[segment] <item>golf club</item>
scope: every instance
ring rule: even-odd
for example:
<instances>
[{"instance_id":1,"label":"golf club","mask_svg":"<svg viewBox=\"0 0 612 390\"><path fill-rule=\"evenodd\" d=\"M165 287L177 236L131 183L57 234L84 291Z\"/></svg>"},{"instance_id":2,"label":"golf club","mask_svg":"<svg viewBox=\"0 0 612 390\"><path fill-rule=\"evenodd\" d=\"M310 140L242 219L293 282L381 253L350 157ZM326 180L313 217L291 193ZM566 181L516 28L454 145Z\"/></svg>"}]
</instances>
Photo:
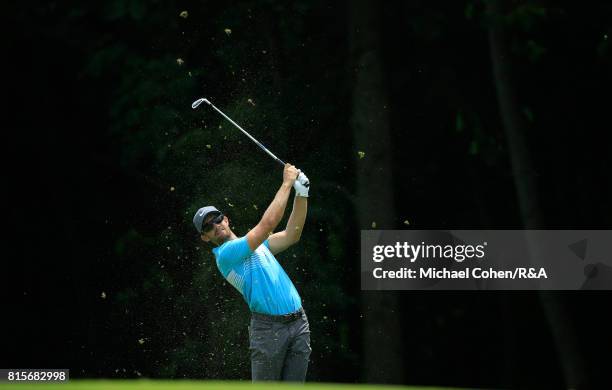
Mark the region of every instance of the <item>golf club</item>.
<instances>
[{"instance_id":1,"label":"golf club","mask_svg":"<svg viewBox=\"0 0 612 390\"><path fill-rule=\"evenodd\" d=\"M220 114L236 127L240 130L247 136L256 144L270 156L284 167L285 163L271 152L262 144L253 137L246 131L240 126L215 106L208 100L204 98L200 98L192 103L192 108L195 109L202 103L206 103L209 105Z\"/></svg>"}]
</instances>

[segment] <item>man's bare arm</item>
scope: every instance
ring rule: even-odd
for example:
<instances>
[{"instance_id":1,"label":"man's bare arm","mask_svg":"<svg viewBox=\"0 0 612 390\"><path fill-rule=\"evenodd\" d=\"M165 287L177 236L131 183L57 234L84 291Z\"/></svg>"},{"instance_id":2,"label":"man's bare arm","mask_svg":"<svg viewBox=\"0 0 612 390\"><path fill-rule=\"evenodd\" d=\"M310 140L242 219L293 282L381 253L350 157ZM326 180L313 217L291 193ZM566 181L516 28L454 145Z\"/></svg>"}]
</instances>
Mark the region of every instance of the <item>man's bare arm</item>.
<instances>
[{"instance_id":1,"label":"man's bare arm","mask_svg":"<svg viewBox=\"0 0 612 390\"><path fill-rule=\"evenodd\" d=\"M254 251L264 242L277 226L284 214L290 192L298 173L297 169L290 164L286 164L283 173L283 183L277 192L273 200L268 207L259 223L251 230L246 235L250 249Z\"/></svg>"},{"instance_id":2,"label":"man's bare arm","mask_svg":"<svg viewBox=\"0 0 612 390\"><path fill-rule=\"evenodd\" d=\"M276 254L283 251L292 245L298 242L301 236L306 219L308 198L307 197L295 196L294 199L293 208L287 224L285 230L276 233L269 237L269 241L270 249L273 254Z\"/></svg>"}]
</instances>

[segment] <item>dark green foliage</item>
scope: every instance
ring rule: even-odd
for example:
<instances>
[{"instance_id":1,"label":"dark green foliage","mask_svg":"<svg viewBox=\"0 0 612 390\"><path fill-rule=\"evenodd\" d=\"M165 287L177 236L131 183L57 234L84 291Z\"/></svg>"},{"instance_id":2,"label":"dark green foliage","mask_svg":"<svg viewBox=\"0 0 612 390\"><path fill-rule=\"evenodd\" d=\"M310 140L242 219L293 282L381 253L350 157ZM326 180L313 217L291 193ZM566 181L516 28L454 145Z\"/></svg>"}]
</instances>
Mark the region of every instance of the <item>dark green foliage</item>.
<instances>
[{"instance_id":1,"label":"dark green foliage","mask_svg":"<svg viewBox=\"0 0 612 390\"><path fill-rule=\"evenodd\" d=\"M189 105L200 96L211 100L281 158L306 171L313 185L306 227L300 243L278 256L303 298L313 331L313 353L309 380L358 381L362 372L359 266L359 236L354 199L357 164L378 164L367 145L354 145L350 118L355 70L350 62L348 2L255 0L237 2L114 0L102 2L45 2L8 5L16 55L7 55L9 114L18 124L5 132L17 139L6 141L7 169L14 172L6 187L13 196L8 213L19 248L6 255L28 269L16 274L18 298L30 303L21 322L15 322L35 344L13 348L26 358L7 361L5 366L32 366L58 362L84 377L249 378L247 334L248 309L240 296L219 274L209 245L200 241L190 221L197 207L213 203L227 214L236 233L242 235L256 224L281 183L281 168L225 120L204 105L194 112ZM392 171L397 214L394 228L509 228L521 226L492 70L487 34L491 26L506 29L517 104L541 187L544 211L551 227L608 227L612 205L607 191L609 143L602 142L609 129L610 39L609 4L585 5L579 2L508 1L499 19L486 14L486 1L438 2L379 2L382 70L388 102L379 111L388 114L392 137ZM547 325L528 294L509 299L511 309L500 308L498 295L432 295L408 293L401 295L401 312L396 313L407 335L403 363L410 383L514 388L523 379L527 387L571 387L550 380L559 370ZM582 323L583 348L596 350L610 323L602 320L599 333ZM602 312L576 300L576 312L585 317ZM591 360L593 372L605 372L605 360ZM22 111L12 108L16 101L24 102Z\"/></svg>"},{"instance_id":2,"label":"dark green foliage","mask_svg":"<svg viewBox=\"0 0 612 390\"><path fill-rule=\"evenodd\" d=\"M229 215L233 229L241 236L256 224L281 183L282 170L245 137L208 107L193 111L189 104L198 96L206 96L281 157L305 170L316 184L309 217L301 243L278 257L302 294L316 334L317 348L312 359L327 359L333 353L336 360L354 359L347 347L347 329L335 327L344 320L328 313L344 313L356 304L355 298L348 297L341 278L347 233L342 227L347 221L333 213L333 209L343 210L344 199L325 187L326 180L344 186L337 178L345 166L337 157L350 150L317 151L350 130L328 131L341 125L332 116L339 113L336 96L345 92L341 89L322 94L325 83L342 86L342 75L315 63L326 47L310 46L319 33L305 32L305 23L315 20L315 5L307 2L293 4L245 2L229 8L202 4L175 7L136 0L108 2L94 17L107 31L90 44L91 51L84 66L84 78L92 83L107 83L107 136L112 140L122 168L146 178L154 187L133 207L149 211L143 219L132 219L129 228L117 238L115 253L104 261L117 266L122 276L112 281L110 333L117 335L125 350L125 358L115 364L119 368L127 364L147 376L226 378L248 378L249 372L247 333L248 309L239 294L223 280L215 265L210 245L200 241L190 222L195 209L212 203ZM304 61L312 62L312 69L296 70L295 66ZM181 7L188 8L188 18L180 18ZM341 350L334 346L339 338L345 340ZM331 56L328 61L341 61Z\"/></svg>"}]
</instances>

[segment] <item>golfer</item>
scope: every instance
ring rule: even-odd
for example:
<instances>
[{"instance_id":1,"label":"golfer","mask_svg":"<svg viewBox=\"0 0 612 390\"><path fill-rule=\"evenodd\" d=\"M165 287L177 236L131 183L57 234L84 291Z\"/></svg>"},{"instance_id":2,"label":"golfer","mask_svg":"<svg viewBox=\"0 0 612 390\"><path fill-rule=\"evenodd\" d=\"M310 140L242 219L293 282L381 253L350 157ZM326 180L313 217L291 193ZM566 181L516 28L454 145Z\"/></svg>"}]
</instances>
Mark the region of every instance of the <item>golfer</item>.
<instances>
[{"instance_id":1,"label":"golfer","mask_svg":"<svg viewBox=\"0 0 612 390\"><path fill-rule=\"evenodd\" d=\"M309 324L297 289L274 256L299 241L306 218L309 186L308 178L291 164L285 164L282 184L258 224L244 236L238 237L230 228L229 219L213 206L202 207L196 213L193 220L202 240L214 244L213 252L217 266L224 278L240 292L249 306L251 313L249 332L252 380L296 381L304 382L311 352ZM293 207L285 230L271 234L282 219L292 187L296 190Z\"/></svg>"}]
</instances>

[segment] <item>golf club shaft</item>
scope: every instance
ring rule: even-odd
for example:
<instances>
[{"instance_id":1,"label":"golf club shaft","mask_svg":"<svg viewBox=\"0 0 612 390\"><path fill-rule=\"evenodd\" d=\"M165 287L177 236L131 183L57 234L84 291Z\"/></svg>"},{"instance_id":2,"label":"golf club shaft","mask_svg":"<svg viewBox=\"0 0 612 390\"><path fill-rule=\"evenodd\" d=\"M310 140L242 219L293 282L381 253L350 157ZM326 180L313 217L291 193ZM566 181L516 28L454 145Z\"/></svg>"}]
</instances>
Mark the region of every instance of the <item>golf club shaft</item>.
<instances>
[{"instance_id":1,"label":"golf club shaft","mask_svg":"<svg viewBox=\"0 0 612 390\"><path fill-rule=\"evenodd\" d=\"M275 160L284 166L285 164L282 160L277 157L271 152L262 144L253 137L239 125L226 115L213 104L207 101L213 109L214 109L226 119L245 134L247 136L256 144L269 155Z\"/></svg>"}]
</instances>

